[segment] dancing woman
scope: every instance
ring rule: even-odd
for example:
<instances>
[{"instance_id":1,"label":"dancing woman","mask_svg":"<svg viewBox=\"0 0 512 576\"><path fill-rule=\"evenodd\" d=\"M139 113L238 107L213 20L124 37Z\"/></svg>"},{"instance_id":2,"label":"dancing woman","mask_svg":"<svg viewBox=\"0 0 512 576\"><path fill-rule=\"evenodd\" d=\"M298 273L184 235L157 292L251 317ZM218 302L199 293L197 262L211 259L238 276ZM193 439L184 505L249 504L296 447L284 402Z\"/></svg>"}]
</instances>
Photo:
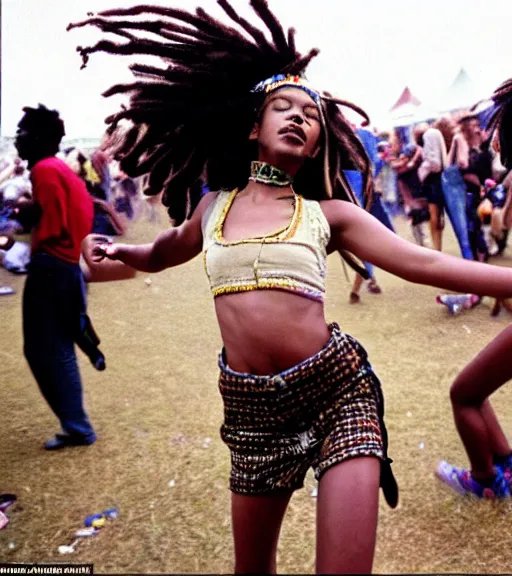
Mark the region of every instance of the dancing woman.
<instances>
[{"instance_id":1,"label":"dancing woman","mask_svg":"<svg viewBox=\"0 0 512 576\"><path fill-rule=\"evenodd\" d=\"M312 88L301 76L317 50L303 56L296 51L293 29L286 35L264 0L251 0L251 5L271 33L271 38L239 16L226 0L218 2L237 27L226 26L200 9L193 13L158 6L106 11L74 26L91 24L128 40L124 43L103 40L91 48L79 48L85 63L92 52L104 51L116 54L147 54L161 56L164 66L133 64L130 69L139 77L133 84L114 86L106 94L129 93L131 104L107 121L132 120L133 126L117 155L123 170L132 177L150 172L148 194L163 193L163 200L177 226L160 234L152 244L137 246L106 244L95 247L96 257L120 261L142 271L155 272L184 263L202 253L224 345L219 358L219 387L224 403L224 422L220 432L231 453L232 514L236 572L275 572L276 550L282 520L293 491L301 487L310 466L319 480L316 571L323 573L370 573L375 546L379 483L390 506L397 505L398 493L388 457L381 388L363 347L335 324L326 324L323 305L327 254L338 250L355 269L362 269L349 253L410 281L501 296L512 295L512 271L457 259L410 244L395 235L357 205L342 170L355 169L364 173L364 190L369 190L369 160L338 105L351 105ZM204 175L211 192L200 198L188 190ZM160 35L162 43L149 38L147 32Z\"/></svg>"}]
</instances>

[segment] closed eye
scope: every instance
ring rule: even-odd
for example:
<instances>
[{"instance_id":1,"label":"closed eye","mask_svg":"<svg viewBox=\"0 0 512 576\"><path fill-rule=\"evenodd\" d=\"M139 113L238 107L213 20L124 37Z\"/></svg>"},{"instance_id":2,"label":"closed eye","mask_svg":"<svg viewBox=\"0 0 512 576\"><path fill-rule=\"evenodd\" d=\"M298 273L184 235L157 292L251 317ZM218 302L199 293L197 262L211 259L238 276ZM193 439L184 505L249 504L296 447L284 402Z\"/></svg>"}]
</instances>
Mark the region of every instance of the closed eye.
<instances>
[{"instance_id":1,"label":"closed eye","mask_svg":"<svg viewBox=\"0 0 512 576\"><path fill-rule=\"evenodd\" d=\"M317 120L319 121L320 120L320 116L318 108L314 106L307 106L304 108L304 112L307 117L311 119Z\"/></svg>"},{"instance_id":2,"label":"closed eye","mask_svg":"<svg viewBox=\"0 0 512 576\"><path fill-rule=\"evenodd\" d=\"M286 111L290 110L293 106L293 102L292 100L282 96L277 96L272 101L272 108L276 111ZM318 109L315 105L305 104L303 108L304 115L309 119L313 120L320 121L320 114Z\"/></svg>"},{"instance_id":3,"label":"closed eye","mask_svg":"<svg viewBox=\"0 0 512 576\"><path fill-rule=\"evenodd\" d=\"M273 108L277 111L284 111L289 110L292 106L292 104L290 100L283 98L276 98L273 102Z\"/></svg>"}]
</instances>

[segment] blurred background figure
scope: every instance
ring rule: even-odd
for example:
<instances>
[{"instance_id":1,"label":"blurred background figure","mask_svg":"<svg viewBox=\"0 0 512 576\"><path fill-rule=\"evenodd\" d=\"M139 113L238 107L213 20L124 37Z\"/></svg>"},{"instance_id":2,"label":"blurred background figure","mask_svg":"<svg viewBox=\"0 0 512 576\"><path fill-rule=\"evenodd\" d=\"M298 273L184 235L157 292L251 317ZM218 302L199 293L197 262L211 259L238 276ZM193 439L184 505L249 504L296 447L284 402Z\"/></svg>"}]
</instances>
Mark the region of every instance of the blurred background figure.
<instances>
[{"instance_id":1,"label":"blurred background figure","mask_svg":"<svg viewBox=\"0 0 512 576\"><path fill-rule=\"evenodd\" d=\"M382 133L378 136L379 140L377 148L381 164L380 172L375 177L375 191L380 194L383 204L388 214L393 217L403 213L397 188L397 178L395 170L392 168L391 163L392 156L388 133Z\"/></svg>"},{"instance_id":2,"label":"blurred background figure","mask_svg":"<svg viewBox=\"0 0 512 576\"><path fill-rule=\"evenodd\" d=\"M403 203L406 215L410 222L412 235L416 243L424 247L429 245L425 224L429 219L428 204L424 194L423 188L418 176L418 169L422 161L422 153L421 146L415 141L410 142L402 139L396 129L392 136L390 166L396 171L398 191Z\"/></svg>"},{"instance_id":3,"label":"blurred background figure","mask_svg":"<svg viewBox=\"0 0 512 576\"><path fill-rule=\"evenodd\" d=\"M482 224L478 214L478 208L482 198L484 180L492 178L492 157L489 150L490 142L488 137L485 141L478 117L471 114L462 116L459 121L460 131L454 136L453 145L456 149L454 153L455 161L462 175L466 188L466 212L469 241L473 258L482 262L488 259L488 249L483 235Z\"/></svg>"},{"instance_id":4,"label":"blurred background figure","mask_svg":"<svg viewBox=\"0 0 512 576\"><path fill-rule=\"evenodd\" d=\"M92 199L94 204L94 215L93 224L91 232L95 234L100 234L108 236L119 236L125 234L126 226L122 218L116 211L113 205L109 200L112 195L110 189L106 190L101 178L95 169L92 162L83 151L76 148L70 148L65 151L65 161L75 174L83 180Z\"/></svg>"},{"instance_id":5,"label":"blurred background figure","mask_svg":"<svg viewBox=\"0 0 512 576\"><path fill-rule=\"evenodd\" d=\"M358 128L356 132L364 147L372 164L372 174L374 178L378 177L385 163L378 151L378 140L375 134L371 131L365 128ZM394 229L389 216L382 202L381 192L374 187L370 204L367 208L369 212L388 228L394 232ZM363 194L363 182L361 173L353 170L346 170L345 175L361 206L365 207L365 202ZM363 262L369 277L367 288L370 293L379 295L382 291L375 277L374 266L368 262ZM356 273L349 300L352 305L360 302L360 290L364 282L364 278L361 275Z\"/></svg>"},{"instance_id":6,"label":"blurred background figure","mask_svg":"<svg viewBox=\"0 0 512 576\"><path fill-rule=\"evenodd\" d=\"M427 200L430 220L430 234L433 249L442 251L442 236L444 228L444 198L441 179L442 172L447 165L447 154L446 143L442 133L435 124L431 125L421 125L415 129L415 137L422 149L422 161L418 169L418 177L423 187L424 196Z\"/></svg>"},{"instance_id":7,"label":"blurred background figure","mask_svg":"<svg viewBox=\"0 0 512 576\"><path fill-rule=\"evenodd\" d=\"M113 204L116 212L123 215L128 220L133 220L139 213L141 202L138 183L133 179L128 176L119 168L115 177L114 175L112 192Z\"/></svg>"}]
</instances>

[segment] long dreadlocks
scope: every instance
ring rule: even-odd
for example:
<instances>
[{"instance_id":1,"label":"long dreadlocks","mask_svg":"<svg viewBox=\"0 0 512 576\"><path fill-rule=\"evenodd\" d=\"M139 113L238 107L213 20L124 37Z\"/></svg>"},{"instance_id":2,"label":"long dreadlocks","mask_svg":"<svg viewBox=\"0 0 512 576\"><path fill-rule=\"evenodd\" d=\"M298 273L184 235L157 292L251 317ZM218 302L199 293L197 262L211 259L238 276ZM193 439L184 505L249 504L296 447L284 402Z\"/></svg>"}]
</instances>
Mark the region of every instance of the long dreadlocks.
<instances>
[{"instance_id":1,"label":"long dreadlocks","mask_svg":"<svg viewBox=\"0 0 512 576\"><path fill-rule=\"evenodd\" d=\"M503 166L510 170L512 167L512 78L503 83L497 88L492 96L492 100L494 101L495 109L488 122L487 128L491 132L497 129L498 131L500 147L500 158Z\"/></svg>"},{"instance_id":2,"label":"long dreadlocks","mask_svg":"<svg viewBox=\"0 0 512 576\"><path fill-rule=\"evenodd\" d=\"M163 202L176 225L188 217L199 200L196 183L203 177L211 190L241 187L247 182L251 160L255 158L254 144L248 139L266 95L250 92L258 82L279 73L301 75L318 52L316 48L303 56L295 47L295 29L289 29L287 35L269 8L266 0L250 0L250 5L271 34L271 41L264 33L239 15L227 0L218 0L218 4L236 26L227 26L198 7L194 13L178 9L147 5L104 11L83 21L69 25L68 29L92 25L105 32L127 39L126 44L103 39L91 47L78 47L85 68L91 54L99 51L121 55L149 55L159 57L164 67L133 63L130 68L137 81L112 86L103 95L126 94L130 96L129 105L105 120L111 132L123 118L129 120L132 126L117 149L116 156L124 172L133 177L149 174L145 194L154 195L163 191ZM343 174L343 169L356 169L363 173L366 191L370 191L370 162L361 143L337 105L351 108L368 120L365 112L349 102L337 100L324 92L321 104L325 119L324 145L329 158L308 160L297 176L293 187L304 197L318 200L333 197L357 202Z\"/></svg>"}]
</instances>

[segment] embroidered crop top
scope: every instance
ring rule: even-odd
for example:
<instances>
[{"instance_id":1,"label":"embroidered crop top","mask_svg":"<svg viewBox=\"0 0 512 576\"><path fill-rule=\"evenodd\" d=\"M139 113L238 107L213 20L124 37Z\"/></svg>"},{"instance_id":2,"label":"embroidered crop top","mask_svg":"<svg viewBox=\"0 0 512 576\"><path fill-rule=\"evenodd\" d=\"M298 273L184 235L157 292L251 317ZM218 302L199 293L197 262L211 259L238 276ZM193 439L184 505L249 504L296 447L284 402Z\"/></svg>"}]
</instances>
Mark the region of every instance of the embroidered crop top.
<instances>
[{"instance_id":1,"label":"embroidered crop top","mask_svg":"<svg viewBox=\"0 0 512 576\"><path fill-rule=\"evenodd\" d=\"M231 192L222 191L208 208L203 217L203 255L205 268L214 297L229 293L266 289L278 289L293 292L318 301L323 301L325 290L326 262L326 248L330 238L330 228L318 202L295 195L295 203L294 214L288 226L279 232L258 238L250 238L232 242L226 241L223 236L223 226L238 189Z\"/></svg>"}]
</instances>

